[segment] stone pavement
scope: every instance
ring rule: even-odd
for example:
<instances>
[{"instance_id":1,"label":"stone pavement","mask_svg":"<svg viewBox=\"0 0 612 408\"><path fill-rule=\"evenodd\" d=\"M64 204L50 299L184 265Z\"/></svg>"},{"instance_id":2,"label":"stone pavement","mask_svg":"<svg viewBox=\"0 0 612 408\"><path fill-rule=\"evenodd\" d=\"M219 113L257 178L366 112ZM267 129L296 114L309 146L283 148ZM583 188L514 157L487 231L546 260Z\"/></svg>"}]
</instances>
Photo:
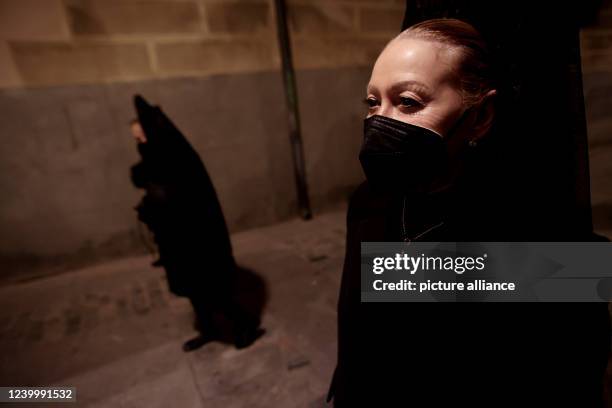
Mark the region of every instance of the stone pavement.
<instances>
[{"instance_id":1,"label":"stone pavement","mask_svg":"<svg viewBox=\"0 0 612 408\"><path fill-rule=\"evenodd\" d=\"M268 332L253 345L242 351L223 343L211 343L192 353L182 353L182 342L194 335L191 308L187 301L168 294L163 269L150 267L151 257L143 256L124 259L66 273L0 288L0 385L73 386L77 388L77 403L62 406L112 407L247 408L318 408L327 407L325 397L334 368L336 356L336 305L344 252L345 209L317 216L309 222L297 220L232 235L236 257L240 265L254 271L265 282L267 298L263 313L263 326ZM608 366L607 387L612 391L612 365ZM44 407L58 406L45 402ZM11 404L23 408L28 404Z\"/></svg>"},{"instance_id":2,"label":"stone pavement","mask_svg":"<svg viewBox=\"0 0 612 408\"><path fill-rule=\"evenodd\" d=\"M240 265L249 268L264 280L268 295L262 319L266 334L252 346L242 351L224 343L211 343L192 353L182 353L181 344L194 335L192 311L188 301L168 294L163 269L149 266L153 258L146 256L128 258L62 274L0 288L0 385L73 386L77 388L77 406L100 407L225 407L302 407L313 408L326 406L324 399L335 366L336 350L336 305L344 250L345 210L341 209L307 221L295 220L273 226L239 233L232 236L236 258Z\"/></svg>"}]
</instances>

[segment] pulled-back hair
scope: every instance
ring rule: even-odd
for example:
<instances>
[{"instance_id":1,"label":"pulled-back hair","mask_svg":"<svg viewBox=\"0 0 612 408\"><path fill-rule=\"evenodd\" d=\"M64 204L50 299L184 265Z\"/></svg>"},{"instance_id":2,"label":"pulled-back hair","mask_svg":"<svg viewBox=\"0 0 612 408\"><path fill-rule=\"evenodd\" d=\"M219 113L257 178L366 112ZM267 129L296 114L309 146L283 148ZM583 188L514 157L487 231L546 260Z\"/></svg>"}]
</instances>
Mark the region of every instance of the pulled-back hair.
<instances>
[{"instance_id":1,"label":"pulled-back hair","mask_svg":"<svg viewBox=\"0 0 612 408\"><path fill-rule=\"evenodd\" d=\"M472 106L480 102L489 91L496 88L490 52L485 41L477 30L471 25L461 20L441 18L423 21L408 28L398 35L396 39L408 38L432 41L459 51L462 57L456 72L462 91L464 103L468 106Z\"/></svg>"}]
</instances>

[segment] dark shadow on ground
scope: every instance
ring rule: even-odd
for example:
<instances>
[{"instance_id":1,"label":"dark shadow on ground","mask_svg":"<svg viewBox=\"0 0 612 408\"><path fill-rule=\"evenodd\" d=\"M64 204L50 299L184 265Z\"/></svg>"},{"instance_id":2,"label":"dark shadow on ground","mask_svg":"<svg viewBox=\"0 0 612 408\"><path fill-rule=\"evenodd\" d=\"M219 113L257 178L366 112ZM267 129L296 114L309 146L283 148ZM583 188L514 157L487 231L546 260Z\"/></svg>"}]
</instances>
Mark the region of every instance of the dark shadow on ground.
<instances>
[{"instance_id":1,"label":"dark shadow on ground","mask_svg":"<svg viewBox=\"0 0 612 408\"><path fill-rule=\"evenodd\" d=\"M235 285L235 291L234 295L238 303L244 307L252 316L258 317L260 321L266 304L268 300L268 293L266 285L263 279L254 271L246 267L238 266L237 275Z\"/></svg>"}]
</instances>

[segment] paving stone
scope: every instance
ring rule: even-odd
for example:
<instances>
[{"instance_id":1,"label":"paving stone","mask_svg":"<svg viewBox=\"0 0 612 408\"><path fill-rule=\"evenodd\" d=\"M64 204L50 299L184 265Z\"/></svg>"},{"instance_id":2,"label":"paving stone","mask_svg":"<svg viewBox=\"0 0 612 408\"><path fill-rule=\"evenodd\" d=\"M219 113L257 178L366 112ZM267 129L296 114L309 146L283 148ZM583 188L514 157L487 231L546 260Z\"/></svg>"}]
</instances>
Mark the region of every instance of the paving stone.
<instances>
[{"instance_id":1,"label":"paving stone","mask_svg":"<svg viewBox=\"0 0 612 408\"><path fill-rule=\"evenodd\" d=\"M294 220L233 235L234 250L239 264L250 269L265 281L269 298L262 317L262 326L268 331L248 349L237 350L230 344L210 343L189 354L181 352L181 343L195 334L192 328L193 316L187 300L169 295L162 269L150 267L151 258L147 256L129 258L0 288L0 383L16 385L69 385L77 388L79 406L102 407L322 407L336 361L336 320L335 309L343 254L345 209L317 216L311 221ZM315 262L309 261L309 254L324 254L326 258Z\"/></svg>"}]
</instances>

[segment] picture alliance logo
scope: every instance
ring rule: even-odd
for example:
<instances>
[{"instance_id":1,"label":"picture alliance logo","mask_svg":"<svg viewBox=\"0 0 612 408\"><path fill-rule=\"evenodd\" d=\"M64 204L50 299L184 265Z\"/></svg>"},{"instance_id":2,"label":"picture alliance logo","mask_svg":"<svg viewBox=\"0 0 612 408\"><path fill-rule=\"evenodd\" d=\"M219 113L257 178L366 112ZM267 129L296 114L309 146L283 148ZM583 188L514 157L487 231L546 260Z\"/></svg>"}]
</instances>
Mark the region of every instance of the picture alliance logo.
<instances>
[{"instance_id":1,"label":"picture alliance logo","mask_svg":"<svg viewBox=\"0 0 612 408\"><path fill-rule=\"evenodd\" d=\"M386 271L404 271L408 272L412 275L419 271L452 271L458 274L462 274L468 271L481 271L485 269L485 265L488 255L485 253L481 256L476 257L472 256L426 256L424 253L419 256L411 256L405 253L402 254L398 253L393 257L374 257L372 270L374 274L380 275Z\"/></svg>"}]
</instances>

